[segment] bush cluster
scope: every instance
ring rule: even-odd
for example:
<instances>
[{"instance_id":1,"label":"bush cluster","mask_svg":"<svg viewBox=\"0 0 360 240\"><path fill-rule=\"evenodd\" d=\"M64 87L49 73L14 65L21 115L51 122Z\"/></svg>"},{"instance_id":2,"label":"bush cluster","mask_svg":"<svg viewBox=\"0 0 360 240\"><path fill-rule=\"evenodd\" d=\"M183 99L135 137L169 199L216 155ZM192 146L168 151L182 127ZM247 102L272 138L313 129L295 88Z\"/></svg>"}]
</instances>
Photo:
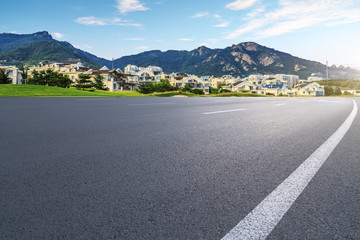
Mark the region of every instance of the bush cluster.
<instances>
[{"instance_id":1,"label":"bush cluster","mask_svg":"<svg viewBox=\"0 0 360 240\"><path fill-rule=\"evenodd\" d=\"M325 92L325 96L340 95L342 95L341 89L337 86L334 90L334 88L330 86L325 86L324 88Z\"/></svg>"},{"instance_id":2,"label":"bush cluster","mask_svg":"<svg viewBox=\"0 0 360 240\"><path fill-rule=\"evenodd\" d=\"M69 88L70 86L73 82L69 77L68 75L65 75L54 71L50 69L46 70L43 70L39 72L35 70L32 73L32 77L28 79L28 83L34 85L38 85L55 86L65 88Z\"/></svg>"},{"instance_id":3,"label":"bush cluster","mask_svg":"<svg viewBox=\"0 0 360 240\"><path fill-rule=\"evenodd\" d=\"M148 94L156 92L161 92L174 91L178 90L178 88L171 85L168 79L161 79L160 82L148 83L143 84L139 85L138 91L141 93Z\"/></svg>"}]
</instances>

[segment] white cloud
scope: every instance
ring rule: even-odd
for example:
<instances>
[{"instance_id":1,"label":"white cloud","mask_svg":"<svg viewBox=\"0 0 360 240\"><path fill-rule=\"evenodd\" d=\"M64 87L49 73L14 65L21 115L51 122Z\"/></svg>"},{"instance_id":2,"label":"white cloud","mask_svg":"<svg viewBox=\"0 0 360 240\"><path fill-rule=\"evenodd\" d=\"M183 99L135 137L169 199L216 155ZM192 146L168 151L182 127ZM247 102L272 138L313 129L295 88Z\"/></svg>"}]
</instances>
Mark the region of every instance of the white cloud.
<instances>
[{"instance_id":1,"label":"white cloud","mask_svg":"<svg viewBox=\"0 0 360 240\"><path fill-rule=\"evenodd\" d=\"M233 2L226 5L226 8L228 8L232 10L241 10L246 9L254 5L258 0L237 0Z\"/></svg>"},{"instance_id":2,"label":"white cloud","mask_svg":"<svg viewBox=\"0 0 360 240\"><path fill-rule=\"evenodd\" d=\"M214 26L217 27L224 28L229 26L231 23L229 22L224 22L220 23Z\"/></svg>"},{"instance_id":3,"label":"white cloud","mask_svg":"<svg viewBox=\"0 0 360 240\"><path fill-rule=\"evenodd\" d=\"M217 14L214 14L213 17L218 19L221 18L221 15Z\"/></svg>"},{"instance_id":4,"label":"white cloud","mask_svg":"<svg viewBox=\"0 0 360 240\"><path fill-rule=\"evenodd\" d=\"M147 46L138 46L140 47L136 47L135 50L146 50L150 48Z\"/></svg>"},{"instance_id":5,"label":"white cloud","mask_svg":"<svg viewBox=\"0 0 360 240\"><path fill-rule=\"evenodd\" d=\"M9 33L16 34L17 34L17 31L12 31Z\"/></svg>"},{"instance_id":6,"label":"white cloud","mask_svg":"<svg viewBox=\"0 0 360 240\"><path fill-rule=\"evenodd\" d=\"M261 8L254 9L253 11L252 11L248 13L247 14L247 15L249 18L253 18L258 16L265 11L265 8L263 7Z\"/></svg>"},{"instance_id":7,"label":"white cloud","mask_svg":"<svg viewBox=\"0 0 360 240\"><path fill-rule=\"evenodd\" d=\"M141 41L146 39L143 38L128 38L125 40L136 41Z\"/></svg>"},{"instance_id":8,"label":"white cloud","mask_svg":"<svg viewBox=\"0 0 360 240\"><path fill-rule=\"evenodd\" d=\"M144 26L142 24L134 23L124 20L119 19L121 18L100 18L92 16L87 16L89 17L81 17L74 20L77 23L89 26L104 26L109 25L128 26L140 27Z\"/></svg>"},{"instance_id":9,"label":"white cloud","mask_svg":"<svg viewBox=\"0 0 360 240\"><path fill-rule=\"evenodd\" d=\"M353 3L357 2L353 0L324 0L320 1L306 0L279 0L279 4L275 10L266 12L264 8L257 9L247 14L248 19L243 19L247 22L229 33L223 38L228 39L233 39L245 34L252 34L254 38L265 38L284 34L298 30L320 25L332 26L360 21L360 8Z\"/></svg>"},{"instance_id":10,"label":"white cloud","mask_svg":"<svg viewBox=\"0 0 360 240\"><path fill-rule=\"evenodd\" d=\"M193 41L193 39L187 38L181 38L177 40L181 41Z\"/></svg>"},{"instance_id":11,"label":"white cloud","mask_svg":"<svg viewBox=\"0 0 360 240\"><path fill-rule=\"evenodd\" d=\"M56 32L52 33L52 36L57 39L62 39L64 36L64 34Z\"/></svg>"},{"instance_id":12,"label":"white cloud","mask_svg":"<svg viewBox=\"0 0 360 240\"><path fill-rule=\"evenodd\" d=\"M190 17L191 18L201 18L206 16L210 13L206 12L202 12L198 13Z\"/></svg>"},{"instance_id":13,"label":"white cloud","mask_svg":"<svg viewBox=\"0 0 360 240\"><path fill-rule=\"evenodd\" d=\"M117 0L117 8L121 14L124 14L130 12L139 11L143 11L150 10L143 3L139 2L139 0Z\"/></svg>"}]
</instances>

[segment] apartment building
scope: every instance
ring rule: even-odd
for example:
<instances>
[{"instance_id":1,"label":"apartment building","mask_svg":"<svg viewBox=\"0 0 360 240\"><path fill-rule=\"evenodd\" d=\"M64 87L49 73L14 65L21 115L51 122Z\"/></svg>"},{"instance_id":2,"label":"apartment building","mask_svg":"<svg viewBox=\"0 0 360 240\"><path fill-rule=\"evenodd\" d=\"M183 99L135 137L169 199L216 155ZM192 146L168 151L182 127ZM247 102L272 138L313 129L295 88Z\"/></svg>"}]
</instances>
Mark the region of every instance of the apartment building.
<instances>
[{"instance_id":1,"label":"apartment building","mask_svg":"<svg viewBox=\"0 0 360 240\"><path fill-rule=\"evenodd\" d=\"M106 67L98 68L88 68L84 67L81 63L58 63L44 64L40 61L39 65L33 66L28 67L28 78L31 78L33 71L46 71L48 68L56 72L61 73L65 75L68 75L71 80L75 82L79 78L79 74L86 74L90 75L92 80L99 74L103 77L104 85L111 91L120 91L124 90L128 87L126 81L127 77L120 69L114 70L110 70Z\"/></svg>"},{"instance_id":2,"label":"apartment building","mask_svg":"<svg viewBox=\"0 0 360 240\"><path fill-rule=\"evenodd\" d=\"M11 83L14 84L22 84L22 73L24 73L17 68L18 67L12 66L0 66L0 69L2 69L7 73L9 78L11 78Z\"/></svg>"}]
</instances>

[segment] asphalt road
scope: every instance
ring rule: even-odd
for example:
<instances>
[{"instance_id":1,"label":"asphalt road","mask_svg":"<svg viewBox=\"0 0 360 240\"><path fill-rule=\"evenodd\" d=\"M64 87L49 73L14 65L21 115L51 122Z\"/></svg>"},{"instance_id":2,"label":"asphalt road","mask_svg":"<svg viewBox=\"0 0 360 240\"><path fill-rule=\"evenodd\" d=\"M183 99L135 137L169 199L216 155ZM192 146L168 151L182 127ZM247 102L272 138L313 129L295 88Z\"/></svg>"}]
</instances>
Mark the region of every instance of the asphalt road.
<instances>
[{"instance_id":1,"label":"asphalt road","mask_svg":"<svg viewBox=\"0 0 360 240\"><path fill-rule=\"evenodd\" d=\"M273 191L343 124L353 109L352 98L0 98L0 239L221 239ZM343 139L268 237L268 239L360 239L360 112Z\"/></svg>"}]
</instances>

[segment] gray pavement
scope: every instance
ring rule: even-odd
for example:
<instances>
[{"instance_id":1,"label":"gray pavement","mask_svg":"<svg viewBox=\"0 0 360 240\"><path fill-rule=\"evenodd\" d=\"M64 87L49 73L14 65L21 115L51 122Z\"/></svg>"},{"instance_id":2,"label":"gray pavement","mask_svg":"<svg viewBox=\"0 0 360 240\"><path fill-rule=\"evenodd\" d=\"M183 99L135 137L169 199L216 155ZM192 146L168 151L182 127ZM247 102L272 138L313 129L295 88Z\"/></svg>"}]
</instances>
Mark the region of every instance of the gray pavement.
<instances>
[{"instance_id":1,"label":"gray pavement","mask_svg":"<svg viewBox=\"0 0 360 240\"><path fill-rule=\"evenodd\" d=\"M251 211L325 141L336 131L352 111L353 105L351 98L0 98L0 239L220 239ZM270 235L268 239L360 239L359 135L360 120L358 115L351 128L317 174ZM226 112L235 109L244 109L240 111Z\"/></svg>"}]
</instances>

